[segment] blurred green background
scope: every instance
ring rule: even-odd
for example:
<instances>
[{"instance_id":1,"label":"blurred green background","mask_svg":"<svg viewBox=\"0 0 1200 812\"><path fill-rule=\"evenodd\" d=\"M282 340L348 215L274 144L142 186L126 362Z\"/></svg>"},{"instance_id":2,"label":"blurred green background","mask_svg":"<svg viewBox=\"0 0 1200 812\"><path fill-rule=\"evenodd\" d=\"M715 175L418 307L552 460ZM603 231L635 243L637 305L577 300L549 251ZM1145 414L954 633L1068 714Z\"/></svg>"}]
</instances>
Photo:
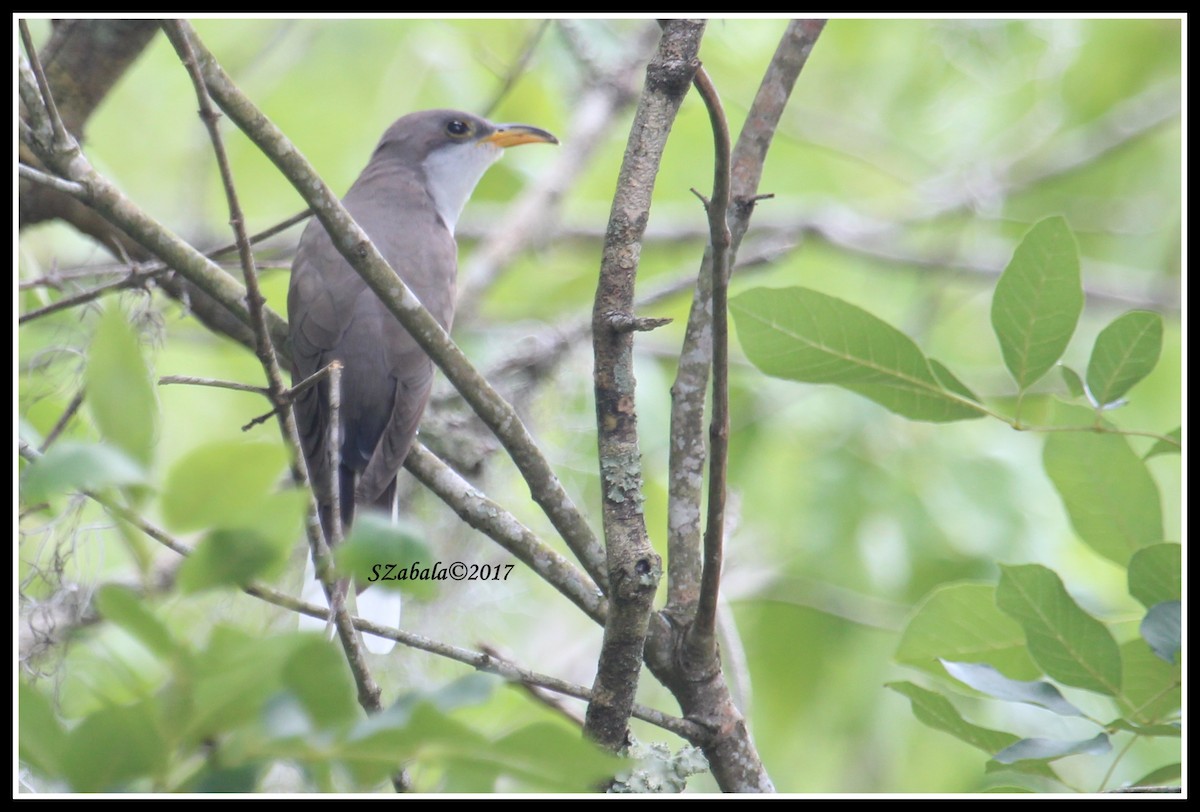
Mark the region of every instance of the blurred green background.
<instances>
[{"instance_id":1,"label":"blurred green background","mask_svg":"<svg viewBox=\"0 0 1200 812\"><path fill-rule=\"evenodd\" d=\"M1179 20L834 20L824 30L799 80L770 152L760 190L775 196L759 205L740 257L763 259L738 272L731 287L804 285L851 301L901 329L981 394L1004 394L1006 375L988 317L991 290L1021 233L1046 215L1063 214L1079 239L1088 304L1065 362L1081 370L1096 333L1124 309L1152 309L1167 319L1162 361L1111 420L1124 427L1162 433L1181 424L1181 24ZM938 426L908 422L846 391L768 379L741 359L734 336L729 532L725 570L725 662L769 772L780 790L796 792L966 792L1002 783L982 773L982 754L915 721L906 700L881 686L918 675L891 662L906 615L933 587L950 580L995 580L997 563L1039 562L1058 570L1081 605L1111 623L1137 619L1120 570L1077 542L1040 463L1041 439L986 421ZM561 171L595 79L647 54L646 20L257 20L200 19L195 29L238 84L284 130L339 194L349 186L389 122L414 109L449 106L547 128L564 139L563 149L516 149L484 178L460 221L460 286L469 295L453 336L484 371L519 349L533 349L589 317L605 223L633 107L619 107L557 208L535 224L536 240L483 288L472 274L480 247L524 188ZM93 163L150 213L202 249L229 241L224 198L190 83L168 42L159 35L91 120L85 148ZM520 567L507 583L451 586L406 607L406 628L459 645L489 644L536 670L590 686L601 632ZM684 102L664 158L638 277L646 294L694 277L705 242L704 211L689 189L711 190L711 134L704 106L694 94ZM590 346L584 339L555 354L537 377L502 377L576 502L599 524ZM685 290L644 310L676 322L637 339L638 403L650 533L664 555L669 391L690 297ZM124 547L103 515L86 506L59 523L22 522L21 572L55 571L28 588L43 597L65 583L94 585L133 572ZM96 312L70 312L19 329L19 413L44 435L73 393ZM122 306L145 331L153 372L263 383L251 353L205 331L168 300L129 294ZM158 389L163 418L154 471L161 478L186 452L217 440L235 440L264 404L253 395L179 386ZM786 20L710 20L700 54L737 133ZM126 639L100 633L72 647L50 671L67 711L82 714L130 679L154 680L153 670ZM226 122L228 145L249 229L261 230L300 210L301 200L255 148ZM253 633L292 627L291 617L243 596L225 593L166 601L162 611L179 634L202 641L216 620L233 620ZM504 562L511 559L429 495L410 487L408 508L443 561ZM46 225L20 235L20 278L111 259L63 225ZM546 539L561 546L507 459L493 453L474 481ZM386 697L413 686L435 687L468 669L408 651L378 664ZM476 725L500 732L548 712L511 690L463 713ZM263 281L271 306L285 313L287 267L300 227L268 243ZM1180 458L1165 454L1149 462L1163 495L1168 540L1181 540ZM1059 763L1085 787L1099 782L1107 761L1081 755ZM1122 762L1114 782L1144 774L1163 754L1139 751ZM640 700L675 713L670 695L645 675ZM983 725L996 710L982 702L964 714ZM22 293L22 310L53 296L42 290ZM298 587L300 544L293 566L278 582ZM1064 388L1053 373L1037 387L1051 394ZM275 440L269 424L253 430L255 440ZM644 740L671 738L639 723ZM48 21L33 21L35 38L45 38Z\"/></svg>"}]
</instances>

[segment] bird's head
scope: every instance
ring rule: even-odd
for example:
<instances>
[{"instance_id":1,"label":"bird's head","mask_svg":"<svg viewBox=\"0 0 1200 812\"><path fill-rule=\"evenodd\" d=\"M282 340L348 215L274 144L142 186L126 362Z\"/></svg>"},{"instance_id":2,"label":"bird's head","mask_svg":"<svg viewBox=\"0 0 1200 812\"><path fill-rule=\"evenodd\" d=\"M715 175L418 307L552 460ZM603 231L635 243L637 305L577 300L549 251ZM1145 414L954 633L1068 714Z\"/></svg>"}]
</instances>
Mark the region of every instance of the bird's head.
<instances>
[{"instance_id":1,"label":"bird's head","mask_svg":"<svg viewBox=\"0 0 1200 812\"><path fill-rule=\"evenodd\" d=\"M530 143L559 143L555 136L545 130L525 124L494 124L480 117L461 111L441 109L416 112L400 118L386 131L375 153L375 159L396 160L422 172L429 192L442 219L452 233L464 206L486 169L502 156L505 148Z\"/></svg>"}]
</instances>

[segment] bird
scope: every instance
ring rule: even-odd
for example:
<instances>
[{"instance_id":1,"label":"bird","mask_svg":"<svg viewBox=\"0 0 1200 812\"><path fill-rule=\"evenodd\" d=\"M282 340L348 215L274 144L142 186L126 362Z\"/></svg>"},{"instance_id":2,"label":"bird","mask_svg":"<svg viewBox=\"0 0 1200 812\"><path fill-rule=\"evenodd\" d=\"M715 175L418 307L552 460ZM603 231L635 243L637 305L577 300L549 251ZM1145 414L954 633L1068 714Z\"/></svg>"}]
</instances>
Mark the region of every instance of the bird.
<instances>
[{"instance_id":1,"label":"bird","mask_svg":"<svg viewBox=\"0 0 1200 812\"><path fill-rule=\"evenodd\" d=\"M327 542L331 541L333 510L339 509L343 527L349 529L359 508L394 512L397 476L412 445L431 392L434 371L431 359L339 252L321 221L313 218L302 233L292 265L287 304L294 386L336 360L341 363L340 440L336 464L329 453L329 379L298 393L292 408L309 475L318 496L318 514ZM364 169L343 198L343 205L394 270L444 329L450 330L454 317L458 250L454 234L460 214L483 174L509 147L530 143L559 143L549 131L524 124L497 124L463 111L436 108L399 117L384 133ZM340 506L329 503L330 476L338 476ZM367 648L387 650L392 642L366 637ZM305 594L324 599L323 592L306 589ZM392 626L398 618L397 614L379 621Z\"/></svg>"}]
</instances>

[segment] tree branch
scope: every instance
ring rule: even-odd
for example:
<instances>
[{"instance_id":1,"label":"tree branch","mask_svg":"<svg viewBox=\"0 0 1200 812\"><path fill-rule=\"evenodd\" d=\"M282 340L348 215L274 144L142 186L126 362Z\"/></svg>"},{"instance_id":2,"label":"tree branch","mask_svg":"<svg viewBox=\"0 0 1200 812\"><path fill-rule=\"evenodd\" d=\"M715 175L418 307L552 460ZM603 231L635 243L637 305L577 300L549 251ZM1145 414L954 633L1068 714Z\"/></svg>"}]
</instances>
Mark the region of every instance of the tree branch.
<instances>
[{"instance_id":1,"label":"tree branch","mask_svg":"<svg viewBox=\"0 0 1200 812\"><path fill-rule=\"evenodd\" d=\"M731 149L728 125L719 96L702 66L693 81L708 110L714 134L714 175L712 200L704 202L711 229L708 254L711 258L711 304L713 391L713 411L709 435L711 454L709 461L709 482L706 525L703 541L703 566L695 621L689 627L686 656L695 661L717 661L716 616L722 564L729 426L727 290L731 251L731 234L728 222L731 188Z\"/></svg>"},{"instance_id":2,"label":"tree branch","mask_svg":"<svg viewBox=\"0 0 1200 812\"><path fill-rule=\"evenodd\" d=\"M594 374L604 529L610 590L610 606L593 691L586 718L585 733L605 747L615 750L626 744L629 712L637 686L650 614L661 571L661 561L649 541L642 509L642 480L632 360L633 332L613 329L612 313L633 317L634 288L642 237L648 219L655 177L673 122L699 63L696 57L705 26L703 21L674 20L665 23L658 51L647 66L645 86L634 118L610 214L593 313Z\"/></svg>"}]
</instances>

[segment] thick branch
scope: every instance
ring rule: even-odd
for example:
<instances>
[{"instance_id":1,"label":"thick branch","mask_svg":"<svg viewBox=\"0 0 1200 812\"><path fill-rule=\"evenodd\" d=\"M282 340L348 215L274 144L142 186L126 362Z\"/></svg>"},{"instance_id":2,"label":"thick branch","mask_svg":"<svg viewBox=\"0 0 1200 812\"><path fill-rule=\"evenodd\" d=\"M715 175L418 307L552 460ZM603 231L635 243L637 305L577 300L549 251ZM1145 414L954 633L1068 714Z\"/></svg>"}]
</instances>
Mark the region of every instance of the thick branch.
<instances>
[{"instance_id":1,"label":"thick branch","mask_svg":"<svg viewBox=\"0 0 1200 812\"><path fill-rule=\"evenodd\" d=\"M603 514L611 602L585 732L602 745L616 750L626 744L629 713L637 687L649 619L662 564L649 541L642 509L642 481L632 357L633 332L613 328L612 313L633 317L634 288L642 238L648 220L654 181L672 124L699 63L696 56L704 29L703 21L674 20L665 24L658 51L647 67L645 85L631 130L610 215L593 312L594 373Z\"/></svg>"},{"instance_id":2,"label":"thick branch","mask_svg":"<svg viewBox=\"0 0 1200 812\"><path fill-rule=\"evenodd\" d=\"M524 563L595 621L602 624L607 613L607 602L591 579L540 539L513 516L471 485L419 442L415 442L405 461L405 466L417 479L451 507L463 521L488 536Z\"/></svg>"}]
</instances>

